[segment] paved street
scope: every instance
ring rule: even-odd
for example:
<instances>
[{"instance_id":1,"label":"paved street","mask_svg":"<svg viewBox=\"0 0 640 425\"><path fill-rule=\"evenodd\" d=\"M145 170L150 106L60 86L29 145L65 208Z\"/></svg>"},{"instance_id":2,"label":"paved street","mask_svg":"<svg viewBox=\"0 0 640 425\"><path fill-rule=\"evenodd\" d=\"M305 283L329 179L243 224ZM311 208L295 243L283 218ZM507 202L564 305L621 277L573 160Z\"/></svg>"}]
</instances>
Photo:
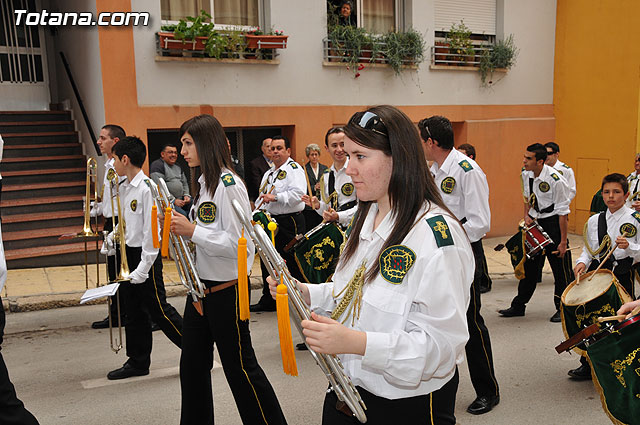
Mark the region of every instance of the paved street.
<instances>
[{"instance_id":1,"label":"paved street","mask_svg":"<svg viewBox=\"0 0 640 425\"><path fill-rule=\"evenodd\" d=\"M108 332L89 329L90 321L104 317L106 306L99 305L7 314L6 343L2 351L19 396L43 424L177 424L179 420L180 396L178 373L179 351L159 332L154 332L154 347L150 376L114 382L107 381L105 374L125 362L124 352L116 356L108 349ZM491 332L498 377L501 388L501 403L489 414L475 417L464 412L474 396L465 365L462 366L456 413L459 424L564 424L599 425L609 423L591 382L571 382L565 372L579 364L576 355L557 355L553 347L562 340L561 324L549 323L548 318L553 314L551 277L545 273L544 282L536 292L524 318L499 318L495 310L507 306L514 293L516 282L513 278L494 279L494 289L483 297L483 311ZM320 422L323 391L328 384L308 353L296 353L300 376L296 378L285 376L281 370L275 313L252 314L251 325L253 342L261 364L271 381L282 405L289 424L316 424ZM216 424L233 425L242 423L219 365L213 371ZM170 300L182 312L184 301L182 297ZM254 290L252 299L258 300L258 291ZM299 335L294 335L294 342L300 342Z\"/></svg>"}]
</instances>

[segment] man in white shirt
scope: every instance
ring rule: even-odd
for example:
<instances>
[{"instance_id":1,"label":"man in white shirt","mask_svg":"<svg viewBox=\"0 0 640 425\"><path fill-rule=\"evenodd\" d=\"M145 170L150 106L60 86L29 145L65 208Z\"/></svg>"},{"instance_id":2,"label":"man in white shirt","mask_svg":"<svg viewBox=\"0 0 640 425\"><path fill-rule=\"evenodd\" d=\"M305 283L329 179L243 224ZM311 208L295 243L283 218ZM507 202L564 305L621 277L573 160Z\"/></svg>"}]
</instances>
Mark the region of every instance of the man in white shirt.
<instances>
[{"instance_id":1,"label":"man in white shirt","mask_svg":"<svg viewBox=\"0 0 640 425\"><path fill-rule=\"evenodd\" d=\"M570 190L569 197L571 202L576 194L576 184L574 170L566 164L559 160L559 145L554 142L549 142L544 145L547 151L547 158L545 163L556 170L561 175L565 178Z\"/></svg>"},{"instance_id":2,"label":"man in white shirt","mask_svg":"<svg viewBox=\"0 0 640 425\"><path fill-rule=\"evenodd\" d=\"M626 177L629 185L629 194L625 205L636 210L636 211L640 211L640 152L635 155L634 167L634 171Z\"/></svg>"},{"instance_id":3,"label":"man in white shirt","mask_svg":"<svg viewBox=\"0 0 640 425\"><path fill-rule=\"evenodd\" d=\"M499 389L495 375L489 333L483 318L480 313L481 306L480 283L485 272L483 262L484 255L482 243L482 238L490 229L489 189L485 175L476 162L454 148L454 133L450 122L446 117L434 116L420 121L419 125L426 161L433 161L431 172L445 204L462 224L470 240L475 262L474 278L470 290L470 302L467 311L467 320L470 337L465 347L470 376L477 396L473 403L467 408L468 413L477 414L487 413L500 402Z\"/></svg>"}]
</instances>

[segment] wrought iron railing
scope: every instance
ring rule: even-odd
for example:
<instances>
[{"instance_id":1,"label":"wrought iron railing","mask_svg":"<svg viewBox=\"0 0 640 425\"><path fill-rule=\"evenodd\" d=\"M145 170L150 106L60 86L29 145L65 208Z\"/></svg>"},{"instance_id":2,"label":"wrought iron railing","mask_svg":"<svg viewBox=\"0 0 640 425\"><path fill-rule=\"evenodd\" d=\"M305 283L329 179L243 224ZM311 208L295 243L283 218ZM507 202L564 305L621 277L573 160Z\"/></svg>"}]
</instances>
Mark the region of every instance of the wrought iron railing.
<instances>
[{"instance_id":1,"label":"wrought iron railing","mask_svg":"<svg viewBox=\"0 0 640 425\"><path fill-rule=\"evenodd\" d=\"M443 43L430 47L431 65L460 66L479 67L482 56L491 51L493 45L485 44L475 44L471 47L472 53L466 52L457 52L453 49L443 42L440 43Z\"/></svg>"},{"instance_id":2,"label":"wrought iron railing","mask_svg":"<svg viewBox=\"0 0 640 425\"><path fill-rule=\"evenodd\" d=\"M370 45L365 45L358 49L352 48L346 48L341 42L333 43L327 38L323 38L323 53L325 62L350 62L353 55L358 55L352 58L360 63L381 64L388 64L389 61L386 55L386 43L382 41L375 41ZM420 63L417 60L410 58L401 59L402 66L414 67Z\"/></svg>"}]
</instances>

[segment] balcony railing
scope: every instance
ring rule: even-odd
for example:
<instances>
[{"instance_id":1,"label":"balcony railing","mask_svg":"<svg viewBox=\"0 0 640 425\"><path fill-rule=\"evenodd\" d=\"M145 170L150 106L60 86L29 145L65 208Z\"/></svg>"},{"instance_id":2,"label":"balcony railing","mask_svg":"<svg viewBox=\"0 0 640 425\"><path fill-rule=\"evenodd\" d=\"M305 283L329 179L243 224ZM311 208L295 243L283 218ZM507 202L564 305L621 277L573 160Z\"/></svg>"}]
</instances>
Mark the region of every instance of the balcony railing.
<instances>
[{"instance_id":1,"label":"balcony railing","mask_svg":"<svg viewBox=\"0 0 640 425\"><path fill-rule=\"evenodd\" d=\"M389 61L385 54L386 48L386 43L379 41L375 41L370 45L364 46L359 49L349 49L344 47L339 44L335 46L327 38L323 38L323 52L325 65L332 64L343 64L347 62L351 62L352 56L357 55L354 60L357 58L357 62L372 65L384 65L388 66ZM415 68L419 65L416 60L409 58L401 59L402 67Z\"/></svg>"},{"instance_id":2,"label":"balcony railing","mask_svg":"<svg viewBox=\"0 0 640 425\"><path fill-rule=\"evenodd\" d=\"M437 66L455 66L478 67L480 66L480 60L485 52L491 52L492 46L488 44L472 45L473 54L456 53L447 45L442 44L430 47L431 64Z\"/></svg>"}]
</instances>

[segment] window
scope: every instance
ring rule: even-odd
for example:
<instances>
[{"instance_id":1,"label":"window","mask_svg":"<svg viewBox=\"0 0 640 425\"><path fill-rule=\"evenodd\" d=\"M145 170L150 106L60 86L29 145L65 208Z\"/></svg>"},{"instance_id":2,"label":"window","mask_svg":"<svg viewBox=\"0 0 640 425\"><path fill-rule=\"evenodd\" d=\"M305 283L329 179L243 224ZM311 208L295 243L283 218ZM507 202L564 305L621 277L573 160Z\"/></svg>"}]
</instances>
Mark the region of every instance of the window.
<instances>
[{"instance_id":1,"label":"window","mask_svg":"<svg viewBox=\"0 0 640 425\"><path fill-rule=\"evenodd\" d=\"M459 24L462 19L465 25L475 34L489 36L496 36L496 21L497 9L496 0L435 0L434 4L435 22L435 32L446 32L450 29L452 24Z\"/></svg>"},{"instance_id":2,"label":"window","mask_svg":"<svg viewBox=\"0 0 640 425\"><path fill-rule=\"evenodd\" d=\"M162 20L175 22L188 16L198 16L202 9L213 17L213 22L217 25L242 26L248 26L255 27L260 25L259 20L259 12L260 0L190 0L186 1L174 0L161 0L161 8Z\"/></svg>"},{"instance_id":3,"label":"window","mask_svg":"<svg viewBox=\"0 0 640 425\"><path fill-rule=\"evenodd\" d=\"M330 6L329 10L333 9L338 16L339 21L343 24L347 21L359 27L364 27L369 33L376 34L380 34L395 31L403 26L399 23L399 11L404 5L405 0L349 0L353 7L349 16L340 16L343 0L328 0Z\"/></svg>"}]
</instances>

